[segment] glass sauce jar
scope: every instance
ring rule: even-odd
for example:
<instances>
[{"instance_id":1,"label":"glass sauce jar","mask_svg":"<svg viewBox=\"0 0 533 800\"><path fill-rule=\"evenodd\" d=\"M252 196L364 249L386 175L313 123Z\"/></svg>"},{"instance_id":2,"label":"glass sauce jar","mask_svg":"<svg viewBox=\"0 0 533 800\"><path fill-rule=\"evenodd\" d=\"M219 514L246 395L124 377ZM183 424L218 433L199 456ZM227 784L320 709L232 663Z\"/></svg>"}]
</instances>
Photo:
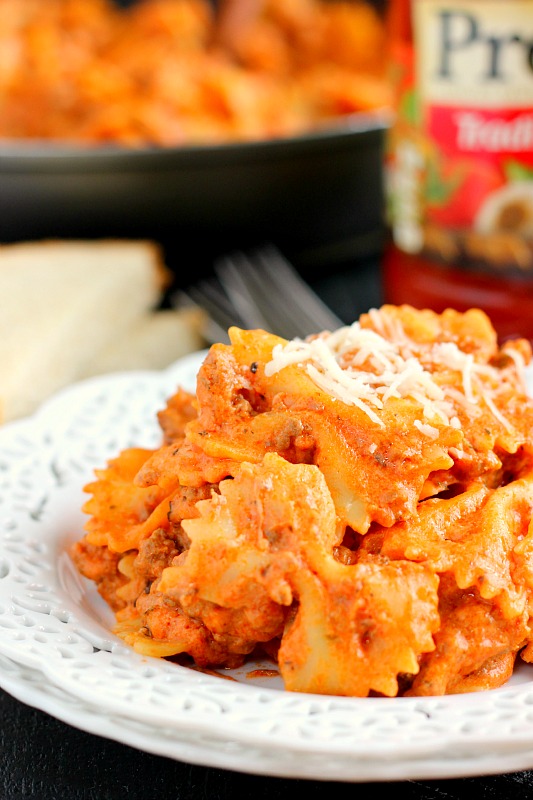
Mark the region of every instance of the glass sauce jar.
<instances>
[{"instance_id":1,"label":"glass sauce jar","mask_svg":"<svg viewBox=\"0 0 533 800\"><path fill-rule=\"evenodd\" d=\"M501 340L518 335L533 340L533 0L389 0L388 21L395 118L389 134L386 162L388 208L391 236L383 261L384 301L441 311L450 306L462 311L475 306L487 311Z\"/></svg>"}]
</instances>

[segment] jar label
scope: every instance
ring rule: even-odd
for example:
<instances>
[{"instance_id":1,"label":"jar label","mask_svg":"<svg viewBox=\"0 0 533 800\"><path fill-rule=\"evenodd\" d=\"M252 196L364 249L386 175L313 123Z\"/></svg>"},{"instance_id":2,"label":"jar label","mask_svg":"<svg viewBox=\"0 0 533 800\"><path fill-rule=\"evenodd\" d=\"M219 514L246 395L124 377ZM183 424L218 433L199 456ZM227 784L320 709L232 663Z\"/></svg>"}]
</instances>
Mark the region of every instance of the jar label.
<instances>
[{"instance_id":1,"label":"jar label","mask_svg":"<svg viewBox=\"0 0 533 800\"><path fill-rule=\"evenodd\" d=\"M404 57L397 107L398 117L392 135L393 168L392 175L392 227L396 244L407 252L424 254L441 263L516 276L533 276L533 3L529 0L464 0L455 3L444 0L413 0L414 51L407 69Z\"/></svg>"}]
</instances>

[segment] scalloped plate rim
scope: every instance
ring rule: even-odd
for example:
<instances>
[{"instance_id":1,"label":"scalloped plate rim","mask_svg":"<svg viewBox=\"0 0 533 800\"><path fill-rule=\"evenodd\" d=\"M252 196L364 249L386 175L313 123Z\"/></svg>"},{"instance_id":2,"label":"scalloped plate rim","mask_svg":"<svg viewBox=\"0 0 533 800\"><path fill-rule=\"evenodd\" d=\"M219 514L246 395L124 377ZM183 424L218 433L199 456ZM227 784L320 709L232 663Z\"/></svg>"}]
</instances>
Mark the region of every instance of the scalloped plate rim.
<instances>
[{"instance_id":1,"label":"scalloped plate rim","mask_svg":"<svg viewBox=\"0 0 533 800\"><path fill-rule=\"evenodd\" d=\"M131 737L132 745L152 752L209 766L215 765L260 774L321 778L312 764L317 755L329 756L339 762L339 776L331 779L349 782L430 777L455 777L520 770L533 767L533 722L509 738L497 732L472 740L467 734L461 742L452 734L421 743L395 741L394 736L380 748L362 747L359 753L350 750L353 745L320 738L307 743L274 736L259 729L253 737L243 724L240 740L237 719L226 729L235 739L239 753L215 755L208 747L183 756L183 748L166 746L162 741L154 743L152 750L145 739L153 736L157 726L149 721L150 713L144 716L118 702L112 711L90 702L86 691L72 695L102 721L123 717L146 729ZM491 692L442 698L335 698L312 695L293 695L275 690L243 684L240 689L243 699L265 696L265 711L270 697L277 698L273 705L286 705L290 717L291 705L310 704L319 709L329 705L345 712L365 710L366 723L372 720L371 708L399 709L398 714L412 714L414 707L423 714L426 708L439 707L455 715L468 707L477 713L514 697L525 700L524 705L533 707L533 681L529 680L517 685L510 684ZM4 441L11 442L46 427L65 406L75 398L78 402L95 391L106 394L119 384L128 386L133 382L146 382L161 393L174 388L185 372L197 369L207 351L200 351L184 357L165 370L116 373L95 377L68 387L51 398L31 417L5 425L0 431L0 448ZM69 691L61 688L59 679L51 677L42 663L40 673L49 689L56 685L60 692L42 705L46 713L93 733L99 732L67 711L68 702L61 700L61 691L68 699ZM36 707L41 707L34 693L20 681L7 674L0 664L0 685L20 700ZM176 730L201 736L209 731L207 719L176 720ZM0 653L25 670L27 657L16 644L7 645L0 637ZM268 762L271 754L288 746L296 762L276 769ZM202 675L202 682L208 690L220 686L220 678ZM263 756L259 755L253 764L247 763L246 752L252 748L262 748ZM211 729L213 735L223 736L224 728L215 724ZM467 754L460 760L455 752L460 744ZM385 756L390 761L385 774L380 767ZM352 735L365 732L354 721ZM181 667L178 672L190 672L198 683L198 673ZM54 431L49 431L52 452ZM108 738L116 738L111 728L108 733ZM157 659L142 659L151 665ZM490 763L486 763L486 752L490 753ZM2 600L2 583L0 579L0 600ZM521 752L511 752L514 746Z\"/></svg>"}]
</instances>

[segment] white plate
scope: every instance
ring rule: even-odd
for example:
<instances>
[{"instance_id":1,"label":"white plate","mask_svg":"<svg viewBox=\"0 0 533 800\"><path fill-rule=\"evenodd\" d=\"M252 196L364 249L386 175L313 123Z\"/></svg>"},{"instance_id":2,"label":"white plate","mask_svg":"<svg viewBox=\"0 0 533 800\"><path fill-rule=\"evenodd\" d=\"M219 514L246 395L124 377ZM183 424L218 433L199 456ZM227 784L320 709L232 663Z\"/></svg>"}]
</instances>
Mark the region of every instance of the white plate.
<instances>
[{"instance_id":1,"label":"white plate","mask_svg":"<svg viewBox=\"0 0 533 800\"><path fill-rule=\"evenodd\" d=\"M20 700L81 729L151 752L186 762L264 775L350 782L461 777L533 769L533 668L523 664L507 685L499 690L460 696L411 698L344 698L284 692L280 679L248 677L251 666L231 673L232 680L136 654L109 632L113 618L88 581L81 580L66 554L67 545L83 536L83 485L93 478L93 471L125 446L157 446L160 436L155 413L179 384L192 390L203 353L190 355L164 372L125 373L93 379L69 388L48 402L36 416L0 429L0 686Z\"/></svg>"}]
</instances>

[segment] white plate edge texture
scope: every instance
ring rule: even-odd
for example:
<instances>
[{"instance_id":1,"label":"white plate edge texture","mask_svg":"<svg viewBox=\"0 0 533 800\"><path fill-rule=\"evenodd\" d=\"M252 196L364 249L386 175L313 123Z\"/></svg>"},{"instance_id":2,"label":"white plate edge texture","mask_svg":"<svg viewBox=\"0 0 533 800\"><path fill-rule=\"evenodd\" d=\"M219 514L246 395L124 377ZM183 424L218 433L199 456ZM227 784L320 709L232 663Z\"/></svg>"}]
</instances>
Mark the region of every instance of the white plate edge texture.
<instances>
[{"instance_id":1,"label":"white plate edge texture","mask_svg":"<svg viewBox=\"0 0 533 800\"><path fill-rule=\"evenodd\" d=\"M46 403L34 417L5 426L0 432L0 685L19 699L80 728L179 760L255 773L347 781L361 781L460 776L519 770L533 767L533 682L527 674L496 691L439 698L341 698L287 693L276 689L226 680L136 654L108 633L102 620L94 619L85 583L66 568L61 553L66 541L80 537L80 489L97 465L124 446L157 444L157 426L150 430L149 420L179 383L193 390L195 374L205 352L189 355L164 372L124 373L96 378L68 388ZM66 520L74 529L63 529L66 507Z\"/></svg>"}]
</instances>

